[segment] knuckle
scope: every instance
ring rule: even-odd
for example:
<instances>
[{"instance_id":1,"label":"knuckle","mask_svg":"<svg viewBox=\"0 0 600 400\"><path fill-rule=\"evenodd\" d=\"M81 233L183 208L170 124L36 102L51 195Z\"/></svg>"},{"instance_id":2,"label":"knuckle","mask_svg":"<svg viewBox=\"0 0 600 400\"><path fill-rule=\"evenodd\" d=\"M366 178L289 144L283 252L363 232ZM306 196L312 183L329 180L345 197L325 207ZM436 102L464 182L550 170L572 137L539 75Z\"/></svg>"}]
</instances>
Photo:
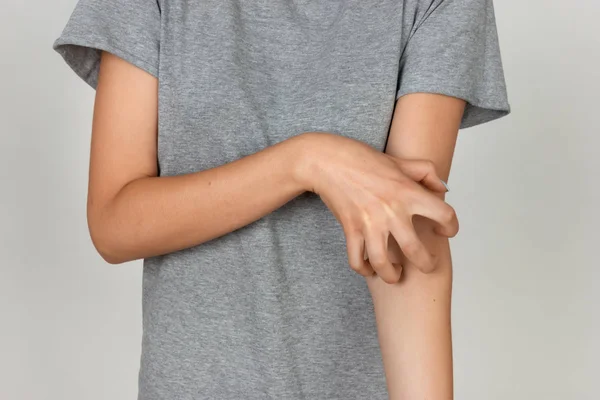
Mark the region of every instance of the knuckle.
<instances>
[{"instance_id":1,"label":"knuckle","mask_svg":"<svg viewBox=\"0 0 600 400\"><path fill-rule=\"evenodd\" d=\"M388 204L390 209L396 212L397 210L401 210L403 207L404 201L401 195L397 195L390 199L390 200Z\"/></svg>"},{"instance_id":2,"label":"knuckle","mask_svg":"<svg viewBox=\"0 0 600 400\"><path fill-rule=\"evenodd\" d=\"M351 269L357 272L361 271L363 268L362 264L357 262L350 262L349 265Z\"/></svg>"},{"instance_id":3,"label":"knuckle","mask_svg":"<svg viewBox=\"0 0 600 400\"><path fill-rule=\"evenodd\" d=\"M443 218L448 222L450 222L456 219L456 213L453 207L452 207L448 205L445 210L444 213Z\"/></svg>"},{"instance_id":4,"label":"knuckle","mask_svg":"<svg viewBox=\"0 0 600 400\"><path fill-rule=\"evenodd\" d=\"M389 201L391 202L382 204L382 211L383 215L381 217L379 222L382 224L389 223L389 221L394 219L395 217L396 219L396 206L393 202Z\"/></svg>"},{"instance_id":5,"label":"knuckle","mask_svg":"<svg viewBox=\"0 0 600 400\"><path fill-rule=\"evenodd\" d=\"M392 212L393 208L389 203L382 201L374 201L365 206L365 214L363 217L363 225L366 229L371 230L379 229L388 219L390 212Z\"/></svg>"},{"instance_id":6,"label":"knuckle","mask_svg":"<svg viewBox=\"0 0 600 400\"><path fill-rule=\"evenodd\" d=\"M374 254L369 254L369 260L371 264L374 268L379 269L384 268L387 264L386 256L378 252Z\"/></svg>"},{"instance_id":7,"label":"knuckle","mask_svg":"<svg viewBox=\"0 0 600 400\"><path fill-rule=\"evenodd\" d=\"M352 220L348 219L342 225L344 230L347 237L348 238L353 238L357 236L361 235L361 229L359 225Z\"/></svg>"},{"instance_id":8,"label":"knuckle","mask_svg":"<svg viewBox=\"0 0 600 400\"><path fill-rule=\"evenodd\" d=\"M357 272L362 276L365 277L369 277L373 275L371 271L370 273L370 270L366 268L364 268Z\"/></svg>"},{"instance_id":9,"label":"knuckle","mask_svg":"<svg viewBox=\"0 0 600 400\"><path fill-rule=\"evenodd\" d=\"M409 255L413 255L419 252L422 248L421 243L417 240L411 240L407 242L402 246L402 250L405 254Z\"/></svg>"},{"instance_id":10,"label":"knuckle","mask_svg":"<svg viewBox=\"0 0 600 400\"><path fill-rule=\"evenodd\" d=\"M361 253L360 257L349 256L348 259L348 263L351 269L358 271L365 268L366 266L366 262L363 258L362 254Z\"/></svg>"},{"instance_id":11,"label":"knuckle","mask_svg":"<svg viewBox=\"0 0 600 400\"><path fill-rule=\"evenodd\" d=\"M399 274L391 274L388 276L382 276L381 279L385 282L389 284L393 284L398 282L400 278Z\"/></svg>"},{"instance_id":12,"label":"knuckle","mask_svg":"<svg viewBox=\"0 0 600 400\"><path fill-rule=\"evenodd\" d=\"M337 215L339 216L338 219L342 226L352 225L353 223L353 219L351 214L347 211L338 211Z\"/></svg>"},{"instance_id":13,"label":"knuckle","mask_svg":"<svg viewBox=\"0 0 600 400\"><path fill-rule=\"evenodd\" d=\"M453 227L451 234L452 237L456 236L458 233L460 229L458 222L457 220Z\"/></svg>"},{"instance_id":14,"label":"knuckle","mask_svg":"<svg viewBox=\"0 0 600 400\"><path fill-rule=\"evenodd\" d=\"M431 264L427 264L420 267L420 270L422 273L429 274L433 273L436 270L435 265Z\"/></svg>"}]
</instances>

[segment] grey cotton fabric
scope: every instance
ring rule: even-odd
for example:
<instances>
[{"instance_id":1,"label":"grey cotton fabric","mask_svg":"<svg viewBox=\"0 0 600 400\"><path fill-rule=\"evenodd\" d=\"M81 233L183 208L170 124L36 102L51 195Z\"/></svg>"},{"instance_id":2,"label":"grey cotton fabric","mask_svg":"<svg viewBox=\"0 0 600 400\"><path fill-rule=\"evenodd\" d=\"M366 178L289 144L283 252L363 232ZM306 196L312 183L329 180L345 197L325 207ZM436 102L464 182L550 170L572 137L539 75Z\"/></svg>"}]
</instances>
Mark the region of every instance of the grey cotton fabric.
<instances>
[{"instance_id":1,"label":"grey cotton fabric","mask_svg":"<svg viewBox=\"0 0 600 400\"><path fill-rule=\"evenodd\" d=\"M53 48L89 86L96 88L100 50L111 52L159 79L158 165L161 177L190 173L226 164L305 131L325 131L358 139L384 152L396 98L414 92L441 93L467 100L462 128L491 121L509 113L492 0L394 0L369 1L250 0L80 0ZM371 297L364 279L349 269L342 227L316 194L304 193L258 221L199 246L143 260L143 330L138 400L171 399L388 399Z\"/></svg>"}]
</instances>

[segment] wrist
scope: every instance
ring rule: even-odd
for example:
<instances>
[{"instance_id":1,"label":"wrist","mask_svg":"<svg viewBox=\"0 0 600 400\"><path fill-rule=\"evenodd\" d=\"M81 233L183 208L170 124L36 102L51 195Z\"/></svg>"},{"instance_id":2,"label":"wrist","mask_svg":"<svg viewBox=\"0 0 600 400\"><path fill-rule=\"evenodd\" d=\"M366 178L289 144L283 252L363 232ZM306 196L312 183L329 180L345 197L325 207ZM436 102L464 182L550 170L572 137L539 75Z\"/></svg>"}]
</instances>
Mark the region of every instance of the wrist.
<instances>
[{"instance_id":1,"label":"wrist","mask_svg":"<svg viewBox=\"0 0 600 400\"><path fill-rule=\"evenodd\" d=\"M292 178L304 191L315 192L314 179L318 170L318 148L315 144L317 140L317 134L312 132L305 132L290 138L292 166L291 170Z\"/></svg>"}]
</instances>

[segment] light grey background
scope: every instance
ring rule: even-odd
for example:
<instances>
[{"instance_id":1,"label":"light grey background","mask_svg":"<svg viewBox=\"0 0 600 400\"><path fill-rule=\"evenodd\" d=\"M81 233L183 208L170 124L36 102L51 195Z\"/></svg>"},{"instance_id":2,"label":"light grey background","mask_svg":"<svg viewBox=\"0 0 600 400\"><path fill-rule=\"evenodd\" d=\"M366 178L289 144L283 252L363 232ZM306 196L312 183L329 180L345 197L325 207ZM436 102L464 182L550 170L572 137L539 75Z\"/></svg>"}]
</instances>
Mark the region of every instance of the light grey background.
<instances>
[{"instance_id":1,"label":"light grey background","mask_svg":"<svg viewBox=\"0 0 600 400\"><path fill-rule=\"evenodd\" d=\"M455 268L453 314L456 400L600 399L600 266L598 246L600 222L600 27L600 3L596 0L496 0L496 10L512 112L511 117L460 132L450 183L449 201L458 211L462 232L452 241ZM68 69L51 47L77 0L31 1L3 3L0 26L0 398L66 400L135 399L141 335L141 261L115 266L106 264L94 250L87 229L85 213L90 133L94 92Z\"/></svg>"}]
</instances>

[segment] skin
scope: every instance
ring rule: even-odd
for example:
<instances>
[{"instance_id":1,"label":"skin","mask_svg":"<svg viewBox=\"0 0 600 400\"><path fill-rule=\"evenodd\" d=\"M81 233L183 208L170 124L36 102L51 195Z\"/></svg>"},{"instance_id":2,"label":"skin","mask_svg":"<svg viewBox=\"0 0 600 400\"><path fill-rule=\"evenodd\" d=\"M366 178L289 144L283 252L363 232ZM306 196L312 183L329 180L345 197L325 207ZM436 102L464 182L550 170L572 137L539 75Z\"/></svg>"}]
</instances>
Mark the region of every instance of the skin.
<instances>
[{"instance_id":1,"label":"skin","mask_svg":"<svg viewBox=\"0 0 600 400\"><path fill-rule=\"evenodd\" d=\"M112 54L104 53L102 57L95 102L92 133L88 197L88 224L93 243L106 262L115 264L168 253L204 243L248 224L268 214L296 196L308 190L318 193L341 222L349 238L349 264L367 275L372 275L371 265L386 282L398 282L399 272L386 260L387 231L393 230L399 242L407 247L406 252L422 269L432 269L433 261L419 240L410 221L411 216L419 213L439 221L439 231L449 236L455 235L458 227L453 209L414 178L439 191L445 191L431 162L403 160L382 153L359 141L326 132L306 132L251 155L215 168L184 175L165 177L157 177L157 79ZM365 234L371 259L378 258L376 263L363 262L364 251L359 244Z\"/></svg>"},{"instance_id":2,"label":"skin","mask_svg":"<svg viewBox=\"0 0 600 400\"><path fill-rule=\"evenodd\" d=\"M386 154L359 141L326 132L306 132L219 167L184 175L157 177L157 128L158 82L156 78L113 55L105 52L102 57L95 102L91 145L87 213L90 234L97 251L107 262L115 264L168 253L197 245L231 232L268 214L305 191L317 193L341 224L346 234L349 266L366 278L373 297L390 398L450 399L452 375L449 332L450 258L446 240L458 232L458 223L453 208L443 201L445 189L439 177L447 178L459 117L457 100L435 95L408 95L398 101Z\"/></svg>"},{"instance_id":3,"label":"skin","mask_svg":"<svg viewBox=\"0 0 600 400\"><path fill-rule=\"evenodd\" d=\"M366 278L373 299L380 343L390 399L453 400L453 386L451 318L452 265L448 238L436 234L434 221L418 217L414 223L419 236L427 248L437 256L437 264L431 273L424 274L404 256L392 237L390 241L388 258L403 265L403 276L399 283L389 285L376 276ZM433 161L437 172L446 181L448 177L458 132L465 105L464 100L440 95L416 93L399 98L395 111L389 137L386 153L403 158L425 158ZM445 198L445 193L436 193L441 198Z\"/></svg>"}]
</instances>

